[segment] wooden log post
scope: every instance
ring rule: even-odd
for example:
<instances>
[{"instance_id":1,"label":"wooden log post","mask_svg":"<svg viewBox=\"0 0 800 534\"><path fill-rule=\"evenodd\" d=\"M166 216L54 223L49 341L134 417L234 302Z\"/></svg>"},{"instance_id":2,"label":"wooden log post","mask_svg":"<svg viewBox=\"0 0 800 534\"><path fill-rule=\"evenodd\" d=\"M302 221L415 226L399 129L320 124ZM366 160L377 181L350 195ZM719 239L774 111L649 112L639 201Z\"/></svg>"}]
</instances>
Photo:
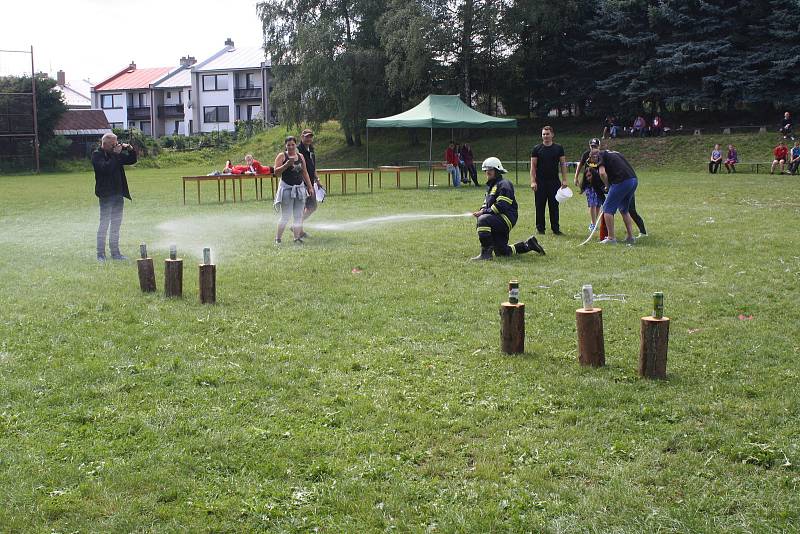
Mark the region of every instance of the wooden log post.
<instances>
[{"instance_id":1,"label":"wooden log post","mask_svg":"<svg viewBox=\"0 0 800 534\"><path fill-rule=\"evenodd\" d=\"M199 264L199 286L200 302L203 304L214 304L216 301L216 266L212 264Z\"/></svg>"},{"instance_id":2,"label":"wooden log post","mask_svg":"<svg viewBox=\"0 0 800 534\"><path fill-rule=\"evenodd\" d=\"M137 259L137 263L140 286L142 292L156 292L156 286L153 261L152 258L145 258Z\"/></svg>"},{"instance_id":3,"label":"wooden log post","mask_svg":"<svg viewBox=\"0 0 800 534\"><path fill-rule=\"evenodd\" d=\"M602 314L602 309L598 308L591 308L589 309L581 308L576 310L577 337L578 339L578 362L583 366L601 367L605 365L605 359Z\"/></svg>"},{"instance_id":4,"label":"wooden log post","mask_svg":"<svg viewBox=\"0 0 800 534\"><path fill-rule=\"evenodd\" d=\"M521 303L513 304L505 302L500 305L501 330L500 334L501 340L501 350L508 354L519 354L524 352L525 328L525 305Z\"/></svg>"},{"instance_id":5,"label":"wooden log post","mask_svg":"<svg viewBox=\"0 0 800 534\"><path fill-rule=\"evenodd\" d=\"M641 378L666 379L666 369L670 318L666 317L659 318L650 316L641 318L641 336L638 373Z\"/></svg>"},{"instance_id":6,"label":"wooden log post","mask_svg":"<svg viewBox=\"0 0 800 534\"><path fill-rule=\"evenodd\" d=\"M165 259L165 297L182 297L183 259Z\"/></svg>"}]
</instances>

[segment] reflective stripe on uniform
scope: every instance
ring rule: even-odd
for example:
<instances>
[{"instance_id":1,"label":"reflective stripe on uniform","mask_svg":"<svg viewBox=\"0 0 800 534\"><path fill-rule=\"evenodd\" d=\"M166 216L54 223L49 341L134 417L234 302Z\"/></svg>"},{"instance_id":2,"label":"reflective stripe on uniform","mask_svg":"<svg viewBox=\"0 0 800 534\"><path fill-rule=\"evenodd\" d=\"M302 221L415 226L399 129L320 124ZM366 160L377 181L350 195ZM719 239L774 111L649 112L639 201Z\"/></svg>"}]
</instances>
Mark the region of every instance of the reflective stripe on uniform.
<instances>
[{"instance_id":1,"label":"reflective stripe on uniform","mask_svg":"<svg viewBox=\"0 0 800 534\"><path fill-rule=\"evenodd\" d=\"M482 227L477 227L478 234L479 233L483 232L486 233L491 233L491 227L488 227L484 226Z\"/></svg>"},{"instance_id":2,"label":"reflective stripe on uniform","mask_svg":"<svg viewBox=\"0 0 800 534\"><path fill-rule=\"evenodd\" d=\"M503 201L508 203L509 204L513 204L513 202L511 198L504 196L503 197L502 195L497 197L497 202L499 202Z\"/></svg>"},{"instance_id":3,"label":"reflective stripe on uniform","mask_svg":"<svg viewBox=\"0 0 800 534\"><path fill-rule=\"evenodd\" d=\"M509 218L504 214L500 214L500 215L504 221L505 221L508 226L509 230L511 230L513 226Z\"/></svg>"},{"instance_id":4,"label":"reflective stripe on uniform","mask_svg":"<svg viewBox=\"0 0 800 534\"><path fill-rule=\"evenodd\" d=\"M491 207L491 209L495 214L499 214L499 210L496 205L497 204L493 204Z\"/></svg>"},{"instance_id":5,"label":"reflective stripe on uniform","mask_svg":"<svg viewBox=\"0 0 800 534\"><path fill-rule=\"evenodd\" d=\"M515 246L516 245L510 245L511 251L512 249L512 254L517 254L517 252Z\"/></svg>"}]
</instances>

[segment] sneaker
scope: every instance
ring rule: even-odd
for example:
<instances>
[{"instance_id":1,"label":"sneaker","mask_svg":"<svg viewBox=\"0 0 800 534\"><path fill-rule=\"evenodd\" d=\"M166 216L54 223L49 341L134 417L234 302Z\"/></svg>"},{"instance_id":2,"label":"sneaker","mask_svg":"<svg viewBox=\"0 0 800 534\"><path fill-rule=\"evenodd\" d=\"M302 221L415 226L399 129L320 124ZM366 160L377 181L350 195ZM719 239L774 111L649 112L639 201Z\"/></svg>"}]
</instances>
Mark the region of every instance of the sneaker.
<instances>
[{"instance_id":1,"label":"sneaker","mask_svg":"<svg viewBox=\"0 0 800 534\"><path fill-rule=\"evenodd\" d=\"M308 237L310 237L304 230L300 235L300 239L310 238Z\"/></svg>"},{"instance_id":2,"label":"sneaker","mask_svg":"<svg viewBox=\"0 0 800 534\"><path fill-rule=\"evenodd\" d=\"M275 245L280 245L282 242L281 238L275 238L275 242L274 240Z\"/></svg>"},{"instance_id":3,"label":"sneaker","mask_svg":"<svg viewBox=\"0 0 800 534\"><path fill-rule=\"evenodd\" d=\"M555 235L565 235L559 230L552 230L552 233Z\"/></svg>"},{"instance_id":4,"label":"sneaker","mask_svg":"<svg viewBox=\"0 0 800 534\"><path fill-rule=\"evenodd\" d=\"M600 244L616 244L617 242L617 240L606 237L606 238L600 241Z\"/></svg>"},{"instance_id":5,"label":"sneaker","mask_svg":"<svg viewBox=\"0 0 800 534\"><path fill-rule=\"evenodd\" d=\"M120 253L118 253L112 255L112 259L115 260L120 261L124 261L128 259L128 258Z\"/></svg>"},{"instance_id":6,"label":"sneaker","mask_svg":"<svg viewBox=\"0 0 800 534\"><path fill-rule=\"evenodd\" d=\"M595 230L595 224L590 223L588 226L588 230L591 232Z\"/></svg>"},{"instance_id":7,"label":"sneaker","mask_svg":"<svg viewBox=\"0 0 800 534\"><path fill-rule=\"evenodd\" d=\"M542 230L538 229L537 228L537 233L541 235L544 235L545 234L545 230L541 229Z\"/></svg>"},{"instance_id":8,"label":"sneaker","mask_svg":"<svg viewBox=\"0 0 800 534\"><path fill-rule=\"evenodd\" d=\"M635 238L631 237L630 237L621 242L623 243L621 244L630 245L634 245L636 242Z\"/></svg>"},{"instance_id":9,"label":"sneaker","mask_svg":"<svg viewBox=\"0 0 800 534\"><path fill-rule=\"evenodd\" d=\"M302 239L303 238L295 238L294 240L294 244L297 245L303 245L304 243Z\"/></svg>"},{"instance_id":10,"label":"sneaker","mask_svg":"<svg viewBox=\"0 0 800 534\"><path fill-rule=\"evenodd\" d=\"M636 237L636 239L643 238L641 237L646 237L649 235L646 233L639 233Z\"/></svg>"},{"instance_id":11,"label":"sneaker","mask_svg":"<svg viewBox=\"0 0 800 534\"><path fill-rule=\"evenodd\" d=\"M97 257L96 258L98 263L103 264L106 262L106 256L104 255L97 255Z\"/></svg>"}]
</instances>

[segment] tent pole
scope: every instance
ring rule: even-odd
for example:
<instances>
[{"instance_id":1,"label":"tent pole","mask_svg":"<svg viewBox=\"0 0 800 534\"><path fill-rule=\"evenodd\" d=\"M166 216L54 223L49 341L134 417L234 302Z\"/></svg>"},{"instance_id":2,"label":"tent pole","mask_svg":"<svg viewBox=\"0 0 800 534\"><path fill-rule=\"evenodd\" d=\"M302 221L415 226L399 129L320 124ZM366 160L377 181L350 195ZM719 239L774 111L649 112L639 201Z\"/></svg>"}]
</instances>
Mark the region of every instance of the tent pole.
<instances>
[{"instance_id":1,"label":"tent pole","mask_svg":"<svg viewBox=\"0 0 800 534\"><path fill-rule=\"evenodd\" d=\"M369 144L369 128L367 125L366 130L366 139L367 143L366 152L367 163L366 167L369 168L370 166Z\"/></svg>"},{"instance_id":2,"label":"tent pole","mask_svg":"<svg viewBox=\"0 0 800 534\"><path fill-rule=\"evenodd\" d=\"M515 184L518 185L518 169L519 165L518 156L518 129L515 129Z\"/></svg>"},{"instance_id":3,"label":"tent pole","mask_svg":"<svg viewBox=\"0 0 800 534\"><path fill-rule=\"evenodd\" d=\"M429 153L429 187L436 184L432 179L433 166L432 165L432 152L433 130L432 125L430 130Z\"/></svg>"}]
</instances>

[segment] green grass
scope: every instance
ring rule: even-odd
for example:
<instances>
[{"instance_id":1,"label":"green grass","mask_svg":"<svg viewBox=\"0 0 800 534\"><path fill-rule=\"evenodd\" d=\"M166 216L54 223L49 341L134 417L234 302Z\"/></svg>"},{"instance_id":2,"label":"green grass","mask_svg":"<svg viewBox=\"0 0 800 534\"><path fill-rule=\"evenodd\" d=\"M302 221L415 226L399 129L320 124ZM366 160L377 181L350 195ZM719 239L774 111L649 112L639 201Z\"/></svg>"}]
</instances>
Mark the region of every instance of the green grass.
<instances>
[{"instance_id":1,"label":"green grass","mask_svg":"<svg viewBox=\"0 0 800 534\"><path fill-rule=\"evenodd\" d=\"M307 245L273 247L274 217L269 201L217 204L213 186L205 184L202 203L182 205L179 176L203 171L199 164L166 170L137 168L128 173L135 202L127 204L121 244L131 257L144 240L155 258L158 288L163 291L163 259L174 240L185 260L184 299L140 293L134 261L96 265L93 246L97 207L90 173L0 178L0 463L0 532L254 531L675 532L790 532L800 528L800 464L798 383L800 266L796 177L733 176L661 171L642 172L637 204L651 234L634 247L575 246L586 236L585 200L579 196L562 206L563 237L543 236L546 253L476 264L466 259L479 251L471 218L436 219L337 231L310 227ZM409 190L413 177L405 175L403 189L329 197L311 222L324 224L406 213L457 214L479 207L483 192L474 188ZM602 294L626 294L625 302L603 301L607 367L587 370L577 365L574 296L585 282ZM672 318L667 381L644 381L636 376L640 317L649 314L653 290L665 291L666 313ZM527 315L526 354L512 357L499 352L498 307L510 278L519 278ZM216 306L198 304L196 263L204 245L212 246L218 267ZM521 218L511 237L526 238L533 230L532 195L520 185Z\"/></svg>"}]
</instances>

